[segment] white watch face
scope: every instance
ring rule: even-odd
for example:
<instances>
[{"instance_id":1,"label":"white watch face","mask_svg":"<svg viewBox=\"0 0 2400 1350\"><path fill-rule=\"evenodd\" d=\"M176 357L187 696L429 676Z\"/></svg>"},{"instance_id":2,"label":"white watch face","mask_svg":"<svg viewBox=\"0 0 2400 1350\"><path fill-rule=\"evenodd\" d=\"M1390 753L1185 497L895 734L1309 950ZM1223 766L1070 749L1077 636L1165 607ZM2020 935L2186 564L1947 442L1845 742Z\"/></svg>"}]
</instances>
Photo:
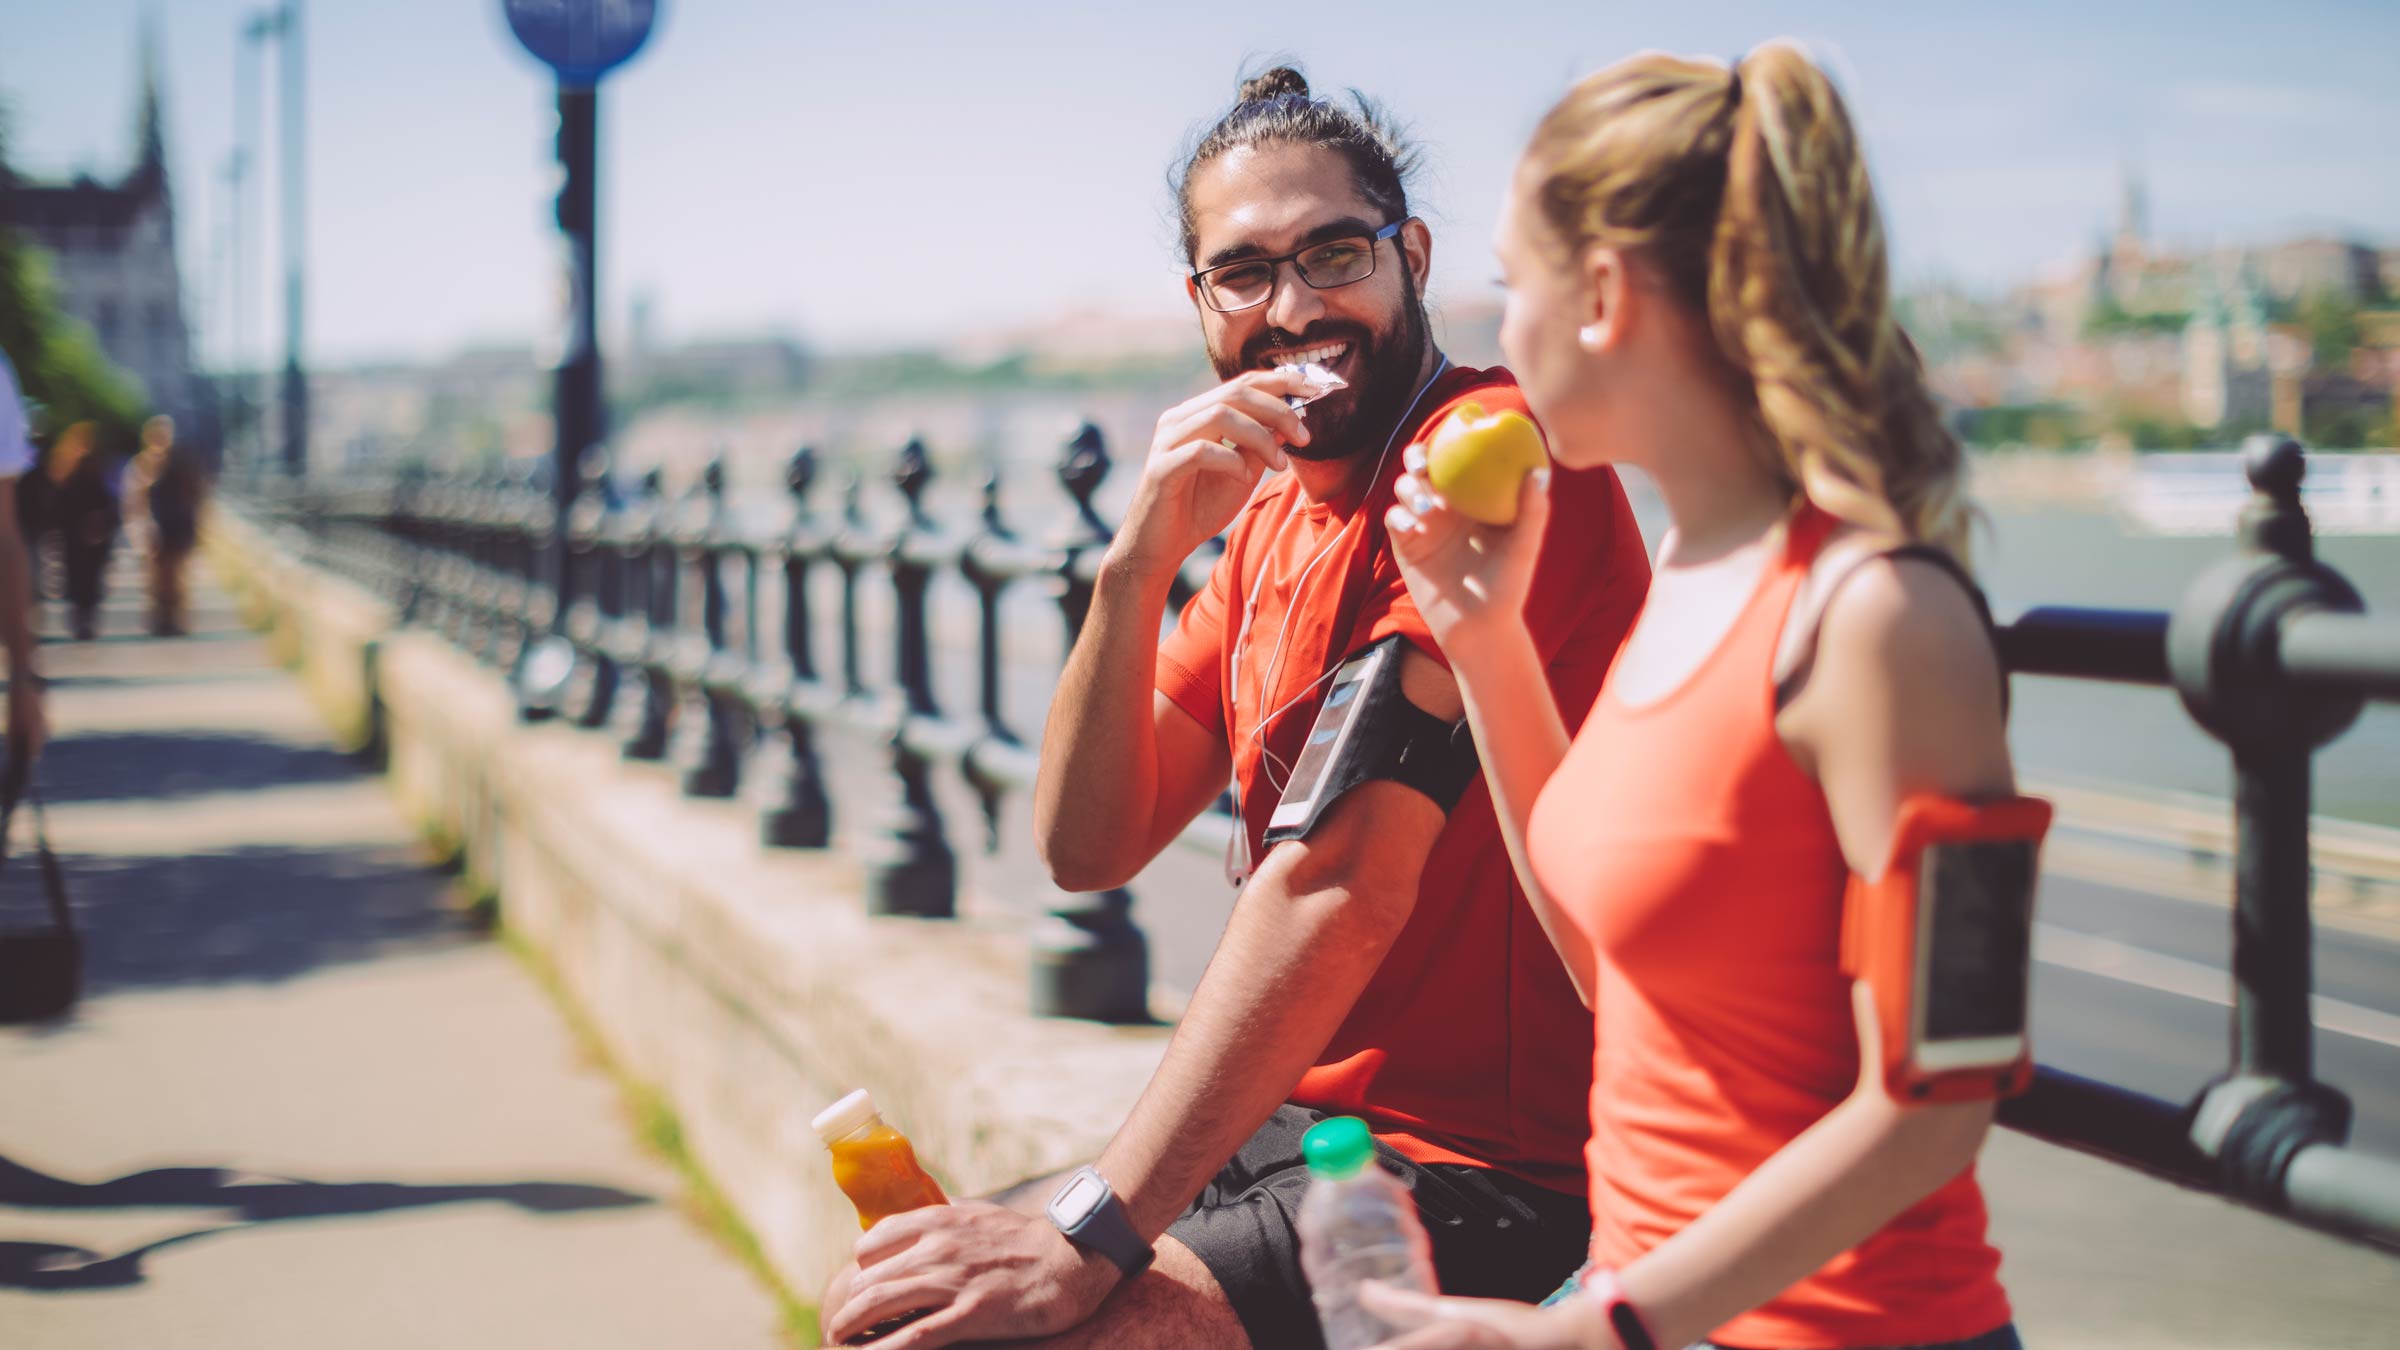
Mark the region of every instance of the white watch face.
<instances>
[{"instance_id":1,"label":"white watch face","mask_svg":"<svg viewBox=\"0 0 2400 1350\"><path fill-rule=\"evenodd\" d=\"M1063 1229L1072 1229L1087 1220L1104 1201L1108 1194L1108 1188L1102 1180L1090 1172L1080 1172L1050 1201L1049 1212L1054 1222Z\"/></svg>"}]
</instances>

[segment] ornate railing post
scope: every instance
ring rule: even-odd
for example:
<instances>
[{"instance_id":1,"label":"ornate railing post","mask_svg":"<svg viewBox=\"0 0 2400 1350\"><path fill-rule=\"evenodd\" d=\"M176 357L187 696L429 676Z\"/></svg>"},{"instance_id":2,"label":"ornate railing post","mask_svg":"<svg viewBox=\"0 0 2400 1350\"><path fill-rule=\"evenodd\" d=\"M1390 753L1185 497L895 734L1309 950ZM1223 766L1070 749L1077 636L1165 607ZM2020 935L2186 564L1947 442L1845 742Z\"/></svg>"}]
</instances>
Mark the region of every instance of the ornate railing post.
<instances>
[{"instance_id":1,"label":"ornate railing post","mask_svg":"<svg viewBox=\"0 0 2400 1350\"><path fill-rule=\"evenodd\" d=\"M394 482L385 545L388 568L389 597L395 606L396 623L404 626L426 622L428 615L427 599L437 555L429 545L425 508L429 484L422 467L412 466L404 469Z\"/></svg>"},{"instance_id":2,"label":"ornate railing post","mask_svg":"<svg viewBox=\"0 0 2400 1350\"><path fill-rule=\"evenodd\" d=\"M429 570L437 603L437 629L447 640L463 649L465 636L471 631L472 617L470 587L475 577L470 556L471 541L465 518L474 488L473 480L458 474L440 480L434 492L429 524L433 547Z\"/></svg>"},{"instance_id":3,"label":"ornate railing post","mask_svg":"<svg viewBox=\"0 0 2400 1350\"><path fill-rule=\"evenodd\" d=\"M686 795L709 798L731 797L737 791L746 732L739 699L739 658L728 648L729 605L722 567L732 530L725 495L726 464L720 455L706 465L697 491L685 498L671 538L682 568L679 596L681 639L673 666L678 701L674 761L681 770Z\"/></svg>"},{"instance_id":4,"label":"ornate railing post","mask_svg":"<svg viewBox=\"0 0 2400 1350\"><path fill-rule=\"evenodd\" d=\"M642 680L642 698L627 703L629 733L623 743L623 758L639 761L658 761L666 756L674 707L673 658L676 640L677 603L674 550L666 539L672 509L664 497L661 475L655 469L645 480L647 499L636 520L629 523L643 600L639 662Z\"/></svg>"},{"instance_id":5,"label":"ornate railing post","mask_svg":"<svg viewBox=\"0 0 2400 1350\"><path fill-rule=\"evenodd\" d=\"M488 620L490 572L488 534L484 522L489 513L496 465L487 462L459 487L452 520L457 555L455 598L460 608L459 631L454 640L471 655L480 650Z\"/></svg>"},{"instance_id":6,"label":"ornate railing post","mask_svg":"<svg viewBox=\"0 0 2400 1350\"><path fill-rule=\"evenodd\" d=\"M521 475L503 462L495 471L493 489L486 503L482 525L486 538L487 577L483 593L487 616L478 655L487 664L504 669L512 668L517 654L530 574L524 558L526 520L524 510L527 489Z\"/></svg>"},{"instance_id":7,"label":"ornate railing post","mask_svg":"<svg viewBox=\"0 0 2400 1350\"><path fill-rule=\"evenodd\" d=\"M1002 474L995 464L985 474L980 528L959 553L960 574L977 593L980 736L961 762L962 774L978 799L984 819L986 854L999 851L1002 807L1010 791L1029 787L1032 758L1005 720L1001 694L1002 628L1001 607L1005 593L1012 582L1042 566L1002 521L999 502Z\"/></svg>"},{"instance_id":8,"label":"ornate railing post","mask_svg":"<svg viewBox=\"0 0 2400 1350\"><path fill-rule=\"evenodd\" d=\"M862 507L863 477L854 468L846 473L843 494L842 524L831 551L841 575L842 604L840 618L842 694L847 700L863 700L867 692L863 680L858 595L858 580L873 547Z\"/></svg>"},{"instance_id":9,"label":"ornate railing post","mask_svg":"<svg viewBox=\"0 0 2400 1350\"><path fill-rule=\"evenodd\" d=\"M934 723L940 718L931 683L927 597L936 562L927 553L934 527L922 510L921 497L933 473L922 441L912 438L900 453L893 479L906 500L907 518L890 539L886 558L893 583L897 700L889 745L896 794L867 850L870 913L949 918L955 911L956 863L932 789L932 763L913 738L921 723Z\"/></svg>"},{"instance_id":10,"label":"ornate railing post","mask_svg":"<svg viewBox=\"0 0 2400 1350\"><path fill-rule=\"evenodd\" d=\"M814 739L817 723L839 706L840 694L827 688L815 660L809 591L810 568L825 552L829 542L810 510L809 497L818 469L816 452L804 445L787 462L785 480L793 514L777 549L783 572L783 612L776 658L765 661L753 687L752 704L761 722L761 751L751 770L755 780L771 785L761 820L761 840L768 847L825 848L831 840L831 807Z\"/></svg>"},{"instance_id":11,"label":"ornate railing post","mask_svg":"<svg viewBox=\"0 0 2400 1350\"><path fill-rule=\"evenodd\" d=\"M1132 895L1121 887L1094 893L1063 895L1050 906L1050 920L1032 936L1032 1005L1037 1014L1126 1022L1148 1021L1149 964L1145 938L1131 919ZM1093 598L1098 560L1112 537L1092 503L1111 466L1103 435L1088 421L1066 445L1056 473L1077 506L1077 518L1058 539L1058 599L1070 650L1079 636Z\"/></svg>"},{"instance_id":12,"label":"ornate railing post","mask_svg":"<svg viewBox=\"0 0 2400 1350\"><path fill-rule=\"evenodd\" d=\"M579 492L567 511L567 563L575 596L566 616L565 631L579 653L577 680L565 704L576 726L589 729L608 723L620 679L620 667L613 653L614 628L624 613L624 566L611 529L616 517L608 453L595 445L581 457Z\"/></svg>"},{"instance_id":13,"label":"ornate railing post","mask_svg":"<svg viewBox=\"0 0 2400 1350\"><path fill-rule=\"evenodd\" d=\"M2229 1189L2258 1203L2279 1203L2284 1194L2284 1168L2295 1153L2313 1143L2339 1144L2349 1136L2350 1099L2313 1075L2309 826L2312 755L2358 718L2362 697L2305 688L2283 672L2278 651L2286 622L2309 613L2361 614L2364 601L2344 578L2315 561L2311 529L2299 498L2306 460L2296 440L2263 434L2245 444L2246 471L2256 494L2242 516L2240 553L2202 573L2172 614L2166 638L2170 672L2188 711L2232 751L2237 842L2233 975L2236 984L2235 1055L2230 1073L2203 1095L2192 1123L2193 1142L2220 1165Z\"/></svg>"},{"instance_id":14,"label":"ornate railing post","mask_svg":"<svg viewBox=\"0 0 2400 1350\"><path fill-rule=\"evenodd\" d=\"M545 460L542 469L522 478L510 527L515 575L512 615L515 644L509 667L522 721L547 721L559 713L584 661L566 632L569 609L576 600L569 523L548 485ZM602 458L596 447L587 459Z\"/></svg>"}]
</instances>

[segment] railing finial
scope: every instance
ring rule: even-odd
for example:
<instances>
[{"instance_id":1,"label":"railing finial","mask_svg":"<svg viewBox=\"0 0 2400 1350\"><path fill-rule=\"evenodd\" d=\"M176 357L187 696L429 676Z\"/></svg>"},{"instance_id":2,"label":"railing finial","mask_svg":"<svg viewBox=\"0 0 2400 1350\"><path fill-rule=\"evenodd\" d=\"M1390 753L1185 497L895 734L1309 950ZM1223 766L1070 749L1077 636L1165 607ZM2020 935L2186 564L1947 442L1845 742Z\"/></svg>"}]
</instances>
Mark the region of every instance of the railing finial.
<instances>
[{"instance_id":1,"label":"railing finial","mask_svg":"<svg viewBox=\"0 0 2400 1350\"><path fill-rule=\"evenodd\" d=\"M790 457L785 464L784 481L787 492L802 511L806 511L809 497L819 470L818 454L813 447L803 444Z\"/></svg>"},{"instance_id":2,"label":"railing finial","mask_svg":"<svg viewBox=\"0 0 2400 1350\"><path fill-rule=\"evenodd\" d=\"M996 460L987 464L982 483L982 503L981 518L986 530L996 535L1006 535L1000 512L1000 500L1003 474L999 464Z\"/></svg>"},{"instance_id":3,"label":"railing finial","mask_svg":"<svg viewBox=\"0 0 2400 1350\"><path fill-rule=\"evenodd\" d=\"M931 523L922 508L922 495L934 476L929 455L921 437L912 436L899 452L891 480L907 500L912 526L925 526Z\"/></svg>"},{"instance_id":4,"label":"railing finial","mask_svg":"<svg viewBox=\"0 0 2400 1350\"><path fill-rule=\"evenodd\" d=\"M2244 547L2297 562L2313 558L2313 535L2300 497L2306 472L2306 456L2299 440L2277 433L2262 433L2248 437L2243 446L2244 469L2255 495L2242 514L2241 533Z\"/></svg>"},{"instance_id":5,"label":"railing finial","mask_svg":"<svg viewBox=\"0 0 2400 1350\"><path fill-rule=\"evenodd\" d=\"M1065 445L1057 470L1059 480L1076 502L1081 523L1092 537L1105 540L1112 533L1097 513L1093 499L1112 467L1103 434L1095 423L1083 421Z\"/></svg>"}]
</instances>

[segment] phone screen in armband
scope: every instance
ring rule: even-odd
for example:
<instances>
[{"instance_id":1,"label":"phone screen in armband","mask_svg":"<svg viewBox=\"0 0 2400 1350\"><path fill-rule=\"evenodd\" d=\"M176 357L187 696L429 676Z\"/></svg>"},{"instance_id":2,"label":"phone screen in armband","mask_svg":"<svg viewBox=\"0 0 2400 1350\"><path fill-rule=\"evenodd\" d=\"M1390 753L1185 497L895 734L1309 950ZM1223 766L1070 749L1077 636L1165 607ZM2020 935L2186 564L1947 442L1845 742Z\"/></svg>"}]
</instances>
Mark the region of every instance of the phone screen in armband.
<instances>
[{"instance_id":1,"label":"phone screen in armband","mask_svg":"<svg viewBox=\"0 0 2400 1350\"><path fill-rule=\"evenodd\" d=\"M1366 697L1385 662L1395 657L1395 646L1386 641L1345 662L1336 672L1268 827L1272 831L1295 829L1310 820L1331 781L1329 770L1359 725Z\"/></svg>"},{"instance_id":2,"label":"phone screen in armband","mask_svg":"<svg viewBox=\"0 0 2400 1350\"><path fill-rule=\"evenodd\" d=\"M1928 1068L1975 1063L2004 1064L2014 1059L2026 1030L2034 845L2024 840L1929 844L1920 867L1919 1062Z\"/></svg>"}]
</instances>

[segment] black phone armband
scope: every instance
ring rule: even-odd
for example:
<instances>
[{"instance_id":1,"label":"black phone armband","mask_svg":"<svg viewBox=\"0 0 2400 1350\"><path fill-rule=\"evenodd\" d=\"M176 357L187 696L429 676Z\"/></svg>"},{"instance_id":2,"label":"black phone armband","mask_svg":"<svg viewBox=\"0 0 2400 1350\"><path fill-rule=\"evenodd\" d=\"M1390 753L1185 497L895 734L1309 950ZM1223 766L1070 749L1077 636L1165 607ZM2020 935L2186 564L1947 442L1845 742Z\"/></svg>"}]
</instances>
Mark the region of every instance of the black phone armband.
<instances>
[{"instance_id":1,"label":"black phone armband","mask_svg":"<svg viewBox=\"0 0 2400 1350\"><path fill-rule=\"evenodd\" d=\"M1268 845L1307 836L1335 801L1369 779L1396 782L1423 793L1446 813L1454 807L1480 769L1467 723L1445 721L1413 705L1402 690L1400 667L1407 639L1396 635L1377 641L1338 667L1262 839Z\"/></svg>"}]
</instances>

